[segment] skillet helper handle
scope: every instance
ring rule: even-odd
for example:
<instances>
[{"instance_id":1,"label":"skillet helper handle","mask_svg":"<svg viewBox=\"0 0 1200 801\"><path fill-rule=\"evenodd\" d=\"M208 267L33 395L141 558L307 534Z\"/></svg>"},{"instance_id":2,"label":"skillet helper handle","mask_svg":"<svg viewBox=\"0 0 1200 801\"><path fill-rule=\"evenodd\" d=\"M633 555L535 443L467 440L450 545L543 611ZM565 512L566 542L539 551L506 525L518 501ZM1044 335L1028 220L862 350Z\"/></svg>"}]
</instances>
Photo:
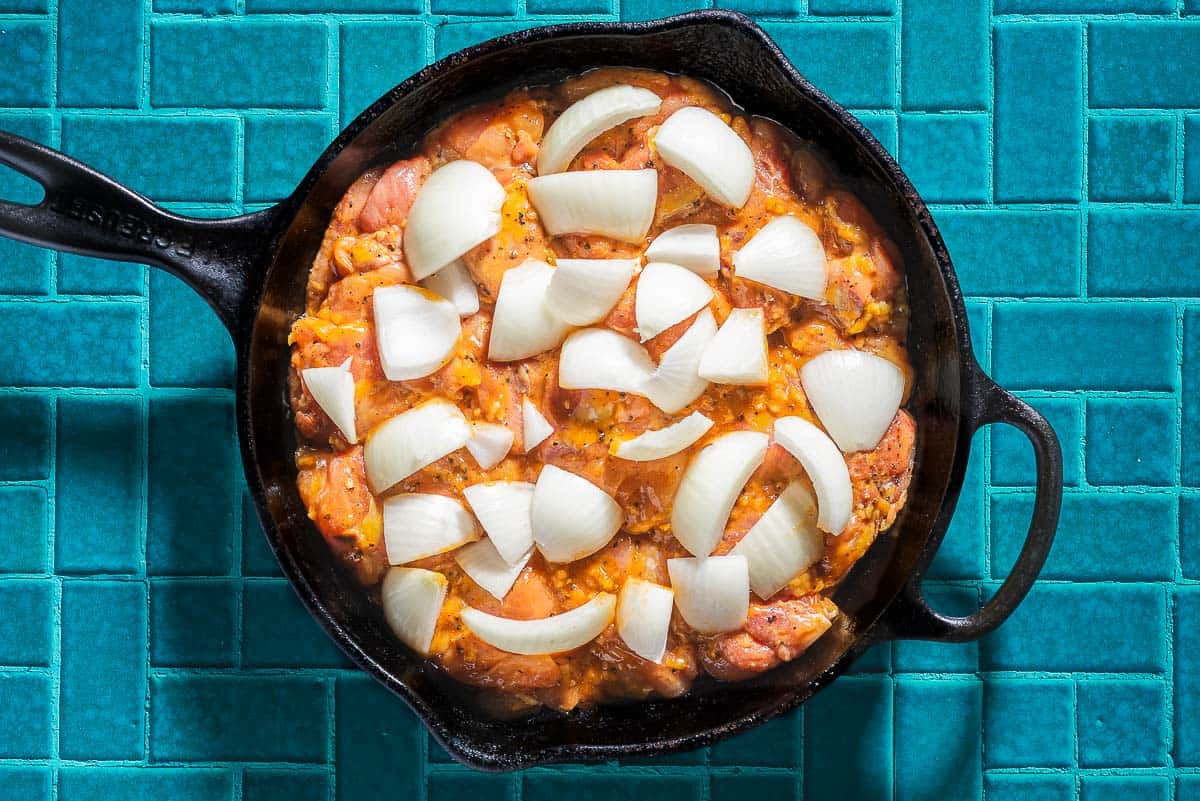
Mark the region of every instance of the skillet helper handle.
<instances>
[{"instance_id":1,"label":"skillet helper handle","mask_svg":"<svg viewBox=\"0 0 1200 801\"><path fill-rule=\"evenodd\" d=\"M247 319L248 301L257 282L250 279L261 268L279 215L275 208L231 219L208 220L183 217L160 208L145 197L85 165L53 149L11 133L0 130L0 162L42 184L46 195L37 206L0 201L0 235L35 245L88 256L143 263L161 267L185 280L211 304L230 331L238 329Z\"/></svg>"},{"instance_id":2,"label":"skillet helper handle","mask_svg":"<svg viewBox=\"0 0 1200 801\"><path fill-rule=\"evenodd\" d=\"M1049 553L1057 526L1062 496L1062 454L1057 437L1045 418L1030 406L997 385L972 361L969 395L964 419L969 436L986 424L1003 423L1016 427L1026 435L1033 447L1036 461L1036 492L1031 523L1024 544L1010 573L991 599L973 614L960 617L942 615L930 607L921 591L921 569L907 583L881 620L880 639L913 639L955 642L975 640L991 632L1007 619L1030 591Z\"/></svg>"}]
</instances>

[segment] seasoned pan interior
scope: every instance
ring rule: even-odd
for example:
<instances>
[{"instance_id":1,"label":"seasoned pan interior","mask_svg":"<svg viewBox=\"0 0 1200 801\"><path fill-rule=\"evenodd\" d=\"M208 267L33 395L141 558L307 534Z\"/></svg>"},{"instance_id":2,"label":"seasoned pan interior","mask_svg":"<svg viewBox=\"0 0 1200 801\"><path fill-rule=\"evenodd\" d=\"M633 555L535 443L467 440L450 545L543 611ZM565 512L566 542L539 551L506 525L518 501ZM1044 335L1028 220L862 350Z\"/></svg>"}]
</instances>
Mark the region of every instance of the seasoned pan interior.
<instances>
[{"instance_id":1,"label":"seasoned pan interior","mask_svg":"<svg viewBox=\"0 0 1200 801\"><path fill-rule=\"evenodd\" d=\"M239 420L273 523L266 532L284 567L323 623L356 660L410 700L457 755L498 768L556 759L611 756L615 745L625 754L696 745L797 704L842 670L865 633L944 531L964 466L958 450L960 394L966 338L962 301L921 203L906 181L882 162L859 125L793 80L758 33L726 18L653 26L624 26L630 33L599 32L549 40L537 31L515 35L513 44L463 52L423 72L369 109L327 151L292 198L297 213L284 233L268 273L257 318L240 366L244 401ZM749 112L773 118L802 137L820 145L902 251L912 306L909 346L917 378L909 407L920 431L909 501L890 531L882 536L841 585L834 598L847 616L844 629L832 632L802 657L746 683L700 685L683 699L596 708L565 717L545 713L536 719L496 720L480 710L463 689L398 644L356 581L337 570L326 546L306 516L295 487L295 440L287 404L288 328L303 307L307 271L336 201L364 170L405 155L429 129L453 113L519 85L549 83L595 66L631 66L691 74L716 84Z\"/></svg>"}]
</instances>

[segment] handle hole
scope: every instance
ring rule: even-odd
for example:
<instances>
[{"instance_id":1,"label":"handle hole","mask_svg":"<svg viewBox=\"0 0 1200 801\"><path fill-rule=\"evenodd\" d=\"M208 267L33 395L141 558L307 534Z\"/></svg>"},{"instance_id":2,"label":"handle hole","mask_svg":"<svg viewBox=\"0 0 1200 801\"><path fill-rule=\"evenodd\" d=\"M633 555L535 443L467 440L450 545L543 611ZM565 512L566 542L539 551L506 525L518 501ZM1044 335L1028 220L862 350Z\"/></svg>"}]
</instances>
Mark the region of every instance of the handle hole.
<instances>
[{"instance_id":1,"label":"handle hole","mask_svg":"<svg viewBox=\"0 0 1200 801\"><path fill-rule=\"evenodd\" d=\"M41 184L25 175L5 165L0 164L0 200L15 203L29 205L36 205L41 203L45 197L45 191Z\"/></svg>"},{"instance_id":2,"label":"handle hole","mask_svg":"<svg viewBox=\"0 0 1200 801\"><path fill-rule=\"evenodd\" d=\"M985 577L985 540L984 535L986 495L984 480L984 448L987 434L981 430L974 438L959 498L947 532L924 576L926 581L949 580L977 580Z\"/></svg>"}]
</instances>

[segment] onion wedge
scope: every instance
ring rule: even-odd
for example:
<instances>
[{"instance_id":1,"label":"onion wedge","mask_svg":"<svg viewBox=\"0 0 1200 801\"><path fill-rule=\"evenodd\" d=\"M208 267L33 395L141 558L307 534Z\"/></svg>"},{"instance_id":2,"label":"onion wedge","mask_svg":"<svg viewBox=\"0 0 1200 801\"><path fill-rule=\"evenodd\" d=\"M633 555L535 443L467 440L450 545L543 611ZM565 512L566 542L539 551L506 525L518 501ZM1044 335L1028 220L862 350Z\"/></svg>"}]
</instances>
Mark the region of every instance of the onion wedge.
<instances>
[{"instance_id":1,"label":"onion wedge","mask_svg":"<svg viewBox=\"0 0 1200 801\"><path fill-rule=\"evenodd\" d=\"M468 503L492 543L505 561L512 564L522 560L533 546L533 534L531 520L534 485L528 482L510 481L495 481L466 487L463 492Z\"/></svg>"},{"instance_id":2,"label":"onion wedge","mask_svg":"<svg viewBox=\"0 0 1200 801\"><path fill-rule=\"evenodd\" d=\"M460 410L451 402L441 399L433 399L400 414L379 425L367 438L364 451L364 461L369 485L377 495L426 466L465 445L470 437L470 428Z\"/></svg>"},{"instance_id":3,"label":"onion wedge","mask_svg":"<svg viewBox=\"0 0 1200 801\"><path fill-rule=\"evenodd\" d=\"M537 158L537 168L540 175L564 172L579 152L591 141L604 132L631 119L658 113L662 100L653 92L644 88L618 84L594 92L568 107L552 124L542 140Z\"/></svg>"},{"instance_id":4,"label":"onion wedge","mask_svg":"<svg viewBox=\"0 0 1200 801\"><path fill-rule=\"evenodd\" d=\"M531 620L520 620L495 616L470 607L463 608L461 615L463 622L471 632L481 640L502 651L524 655L554 654L569 651L588 643L604 631L614 617L616 597L607 593L599 593L586 603L569 611L541 619Z\"/></svg>"},{"instance_id":5,"label":"onion wedge","mask_svg":"<svg viewBox=\"0 0 1200 801\"><path fill-rule=\"evenodd\" d=\"M636 259L558 259L544 300L551 313L561 321L576 326L590 325L603 319L618 301L628 286L640 261Z\"/></svg>"},{"instance_id":6,"label":"onion wedge","mask_svg":"<svg viewBox=\"0 0 1200 801\"><path fill-rule=\"evenodd\" d=\"M431 292L444 298L453 304L462 318L479 312L480 305L477 287L464 262L460 259L456 259L441 270L420 282L422 287Z\"/></svg>"},{"instance_id":7,"label":"onion wedge","mask_svg":"<svg viewBox=\"0 0 1200 801\"><path fill-rule=\"evenodd\" d=\"M715 225L710 224L686 224L664 231L653 240L645 252L646 259L651 262L665 262L680 265L706 278L713 278L718 274L720 263L720 244Z\"/></svg>"},{"instance_id":8,"label":"onion wedge","mask_svg":"<svg viewBox=\"0 0 1200 801\"><path fill-rule=\"evenodd\" d=\"M734 431L716 438L698 453L687 466L676 493L671 516L671 528L676 539L694 556L707 557L719 542L733 506L747 481L763 460L768 446L768 435L752 431Z\"/></svg>"},{"instance_id":9,"label":"onion wedge","mask_svg":"<svg viewBox=\"0 0 1200 801\"><path fill-rule=\"evenodd\" d=\"M900 368L890 361L870 353L854 350L835 350L822 353L807 362L800 370L801 382L809 401L824 427L843 452L871 450L876 447L897 413L903 395L905 380Z\"/></svg>"},{"instance_id":10,"label":"onion wedge","mask_svg":"<svg viewBox=\"0 0 1200 801\"><path fill-rule=\"evenodd\" d=\"M595 389L644 394L644 385L656 369L645 348L636 342L612 330L601 328L587 328L572 333L565 341L560 352L559 373L559 386L565 389Z\"/></svg>"},{"instance_id":11,"label":"onion wedge","mask_svg":"<svg viewBox=\"0 0 1200 801\"><path fill-rule=\"evenodd\" d=\"M448 163L438 168L425 180L412 205L404 232L404 251L407 263L415 279L422 280L432 275L499 231L501 224L501 208L505 199L505 190L489 170L477 163L465 159Z\"/></svg>"},{"instance_id":12,"label":"onion wedge","mask_svg":"<svg viewBox=\"0 0 1200 801\"><path fill-rule=\"evenodd\" d=\"M439 615L447 593L448 583L445 575L424 569L393 567L386 574L382 583L381 595L383 610L386 622L400 641L422 655L429 654Z\"/></svg>"},{"instance_id":13,"label":"onion wedge","mask_svg":"<svg viewBox=\"0 0 1200 801\"><path fill-rule=\"evenodd\" d=\"M768 380L768 364L764 314L762 308L735 308L731 312L703 353L698 369L699 376L711 382L730 385L765 385Z\"/></svg>"},{"instance_id":14,"label":"onion wedge","mask_svg":"<svg viewBox=\"0 0 1200 801\"><path fill-rule=\"evenodd\" d=\"M661 664L665 652L674 602L674 591L670 588L637 578L627 578L618 597L616 616L618 633L629 649L639 656L649 661Z\"/></svg>"},{"instance_id":15,"label":"onion wedge","mask_svg":"<svg viewBox=\"0 0 1200 801\"><path fill-rule=\"evenodd\" d=\"M712 287L695 273L678 265L662 262L653 262L646 265L639 276L636 289L635 314L640 339L644 342L683 320L709 304L713 297Z\"/></svg>"},{"instance_id":16,"label":"onion wedge","mask_svg":"<svg viewBox=\"0 0 1200 801\"><path fill-rule=\"evenodd\" d=\"M689 447L706 434L713 424L709 418L697 411L682 420L658 430L647 431L629 440L618 444L610 450L615 457L632 461L651 461L673 455Z\"/></svg>"},{"instance_id":17,"label":"onion wedge","mask_svg":"<svg viewBox=\"0 0 1200 801\"><path fill-rule=\"evenodd\" d=\"M735 630L742 626L747 616L749 607L749 580L748 565L744 555L728 555L703 558L673 558L666 561L675 596L675 601L682 617L696 632L703 634L715 634Z\"/></svg>"},{"instance_id":18,"label":"onion wedge","mask_svg":"<svg viewBox=\"0 0 1200 801\"><path fill-rule=\"evenodd\" d=\"M350 370L353 357L346 359L340 366L332 367L309 368L301 371L303 383L317 404L341 432L348 443L357 443L355 420L355 382Z\"/></svg>"},{"instance_id":19,"label":"onion wedge","mask_svg":"<svg viewBox=\"0 0 1200 801\"><path fill-rule=\"evenodd\" d=\"M821 559L824 552L824 537L816 526L817 508L810 491L803 481L797 480L790 484L732 550L731 554L744 556L748 562L750 587L759 598L767 600L790 582L796 576Z\"/></svg>"},{"instance_id":20,"label":"onion wedge","mask_svg":"<svg viewBox=\"0 0 1200 801\"><path fill-rule=\"evenodd\" d=\"M507 270L502 277L495 307L487 357L493 361L513 361L529 357L557 347L571 327L552 314L546 302L546 298L555 269L543 262L530 259L518 266Z\"/></svg>"},{"instance_id":21,"label":"onion wedge","mask_svg":"<svg viewBox=\"0 0 1200 801\"><path fill-rule=\"evenodd\" d=\"M655 139L655 147L665 163L680 170L701 186L712 199L727 207L740 208L746 203L753 185L755 170L754 157L746 143L722 120L712 112L698 106L687 106L676 111L661 125Z\"/></svg>"},{"instance_id":22,"label":"onion wedge","mask_svg":"<svg viewBox=\"0 0 1200 801\"><path fill-rule=\"evenodd\" d=\"M821 530L837 535L845 528L851 515L853 498L851 481L845 459L836 445L819 427L800 417L783 417L774 422L773 438L803 465L817 495L819 512L817 524Z\"/></svg>"},{"instance_id":23,"label":"onion wedge","mask_svg":"<svg viewBox=\"0 0 1200 801\"><path fill-rule=\"evenodd\" d=\"M470 436L465 445L482 470L489 470L501 462L510 452L515 438L512 430L506 426L494 423L479 422L470 424Z\"/></svg>"},{"instance_id":24,"label":"onion wedge","mask_svg":"<svg viewBox=\"0 0 1200 801\"><path fill-rule=\"evenodd\" d=\"M377 342L382 370L389 381L400 381L421 378L431 374L448 362L459 340L461 329L458 310L453 303L422 288L406 285L383 287L374 290L373 302Z\"/></svg>"},{"instance_id":25,"label":"onion wedge","mask_svg":"<svg viewBox=\"0 0 1200 801\"><path fill-rule=\"evenodd\" d=\"M499 600L503 600L526 565L531 555L531 551L527 551L517 562L510 564L502 558L492 542L486 538L457 549L455 553L455 560L467 575L478 585Z\"/></svg>"},{"instance_id":26,"label":"onion wedge","mask_svg":"<svg viewBox=\"0 0 1200 801\"><path fill-rule=\"evenodd\" d=\"M563 563L588 556L604 547L618 531L624 518L621 508L614 499L603 490L586 479L552 465L544 465L538 478L533 495L532 510L532 526L534 539L542 555L550 562Z\"/></svg>"},{"instance_id":27,"label":"onion wedge","mask_svg":"<svg viewBox=\"0 0 1200 801\"><path fill-rule=\"evenodd\" d=\"M524 452L528 453L552 434L554 430L552 426L532 402L527 397L522 399L522 418L523 444Z\"/></svg>"},{"instance_id":28,"label":"onion wedge","mask_svg":"<svg viewBox=\"0 0 1200 801\"><path fill-rule=\"evenodd\" d=\"M394 495L383 502L384 541L389 563L395 565L404 564L449 551L480 538L480 534L471 515L457 500L443 495L419 493Z\"/></svg>"},{"instance_id":29,"label":"onion wedge","mask_svg":"<svg viewBox=\"0 0 1200 801\"><path fill-rule=\"evenodd\" d=\"M735 275L799 296L824 301L827 280L824 248L819 237L811 228L794 216L777 216L760 229L732 258Z\"/></svg>"},{"instance_id":30,"label":"onion wedge","mask_svg":"<svg viewBox=\"0 0 1200 801\"><path fill-rule=\"evenodd\" d=\"M528 185L529 196L548 234L555 236L572 233L600 235L639 245L644 239L653 219L657 198L658 174L656 169L639 170L594 170L546 175L532 179Z\"/></svg>"},{"instance_id":31,"label":"onion wedge","mask_svg":"<svg viewBox=\"0 0 1200 801\"><path fill-rule=\"evenodd\" d=\"M660 409L671 414L678 412L697 399L705 390L710 382L699 376L698 371L703 352L718 330L714 317L709 309L702 309L688 329L661 357L657 367L645 386L645 395Z\"/></svg>"}]
</instances>

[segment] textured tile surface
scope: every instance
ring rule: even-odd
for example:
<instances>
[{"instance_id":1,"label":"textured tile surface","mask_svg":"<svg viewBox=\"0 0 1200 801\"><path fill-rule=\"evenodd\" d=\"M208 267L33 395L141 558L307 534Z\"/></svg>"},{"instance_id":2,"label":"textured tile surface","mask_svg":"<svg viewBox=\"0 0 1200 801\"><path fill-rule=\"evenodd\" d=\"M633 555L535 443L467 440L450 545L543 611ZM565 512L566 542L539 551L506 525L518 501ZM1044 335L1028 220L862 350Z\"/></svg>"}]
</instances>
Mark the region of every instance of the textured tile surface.
<instances>
[{"instance_id":1,"label":"textured tile surface","mask_svg":"<svg viewBox=\"0 0 1200 801\"><path fill-rule=\"evenodd\" d=\"M233 432L233 347L214 314L177 279L141 266L57 254L0 239L0 317L12 332L0 357L0 707L0 801L103 801L148 798L184 801L523 801L640 797L673 801L949 799L956 801L1200 801L1200 209L1200 0L716 0L757 17L809 80L853 112L898 158L930 204L959 272L979 363L1051 420L1062 442L1067 487L1061 529L1042 580L1013 619L979 644L883 643L803 709L742 737L689 753L585 769L571 765L496 777L457 768L402 704L348 665L284 583L248 503ZM558 20L648 19L697 7L689 0L0 0L0 127L64 149L182 213L226 216L286 197L341 125L431 60L488 37ZM1020 431L996 425L975 437L956 517L926 577L926 597L944 614L969 614L1005 577L1022 543L1032 504L1033 454ZM0 199L38 203L40 188L0 168Z\"/></svg>"}]
</instances>

